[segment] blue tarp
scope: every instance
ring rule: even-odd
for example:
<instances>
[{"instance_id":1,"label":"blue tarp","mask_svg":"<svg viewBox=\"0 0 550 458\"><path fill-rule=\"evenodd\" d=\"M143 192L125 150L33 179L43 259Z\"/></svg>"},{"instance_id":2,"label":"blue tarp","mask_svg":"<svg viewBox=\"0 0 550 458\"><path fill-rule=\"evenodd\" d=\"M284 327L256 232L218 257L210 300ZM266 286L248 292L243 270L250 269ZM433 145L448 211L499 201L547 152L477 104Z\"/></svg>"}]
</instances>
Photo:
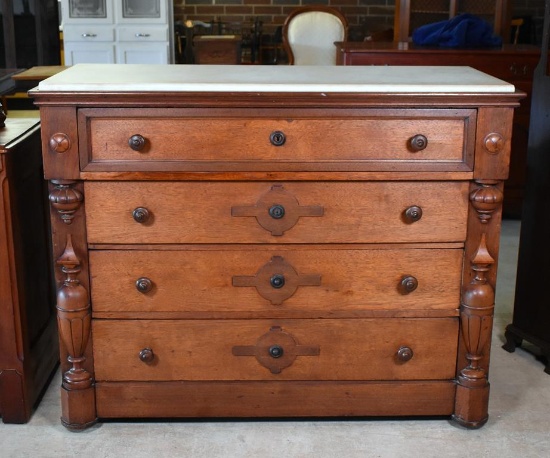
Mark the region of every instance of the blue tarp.
<instances>
[{"instance_id":1,"label":"blue tarp","mask_svg":"<svg viewBox=\"0 0 550 458\"><path fill-rule=\"evenodd\" d=\"M453 48L497 47L502 45L502 38L494 35L492 26L487 22L481 18L471 14L465 13L448 20L425 25L420 27L414 31L412 38L414 44L422 46L433 46Z\"/></svg>"}]
</instances>

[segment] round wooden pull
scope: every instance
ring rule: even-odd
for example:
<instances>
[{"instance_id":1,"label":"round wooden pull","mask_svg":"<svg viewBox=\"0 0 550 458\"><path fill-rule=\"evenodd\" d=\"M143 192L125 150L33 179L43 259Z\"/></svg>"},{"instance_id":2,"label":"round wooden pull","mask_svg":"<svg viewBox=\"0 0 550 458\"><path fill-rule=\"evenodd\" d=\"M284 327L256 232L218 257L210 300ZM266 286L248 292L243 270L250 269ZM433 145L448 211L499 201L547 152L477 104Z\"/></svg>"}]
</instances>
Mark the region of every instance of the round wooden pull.
<instances>
[{"instance_id":1,"label":"round wooden pull","mask_svg":"<svg viewBox=\"0 0 550 458\"><path fill-rule=\"evenodd\" d=\"M131 136L128 141L128 143L131 149L135 151L141 152L144 148L146 143L146 139L141 135L138 134Z\"/></svg>"},{"instance_id":2,"label":"round wooden pull","mask_svg":"<svg viewBox=\"0 0 550 458\"><path fill-rule=\"evenodd\" d=\"M418 285L418 281L414 276L408 275L402 278L399 285L399 289L402 294L408 294L412 292L417 289Z\"/></svg>"},{"instance_id":3,"label":"round wooden pull","mask_svg":"<svg viewBox=\"0 0 550 458\"><path fill-rule=\"evenodd\" d=\"M397 353L397 357L399 361L406 362L412 359L413 355L414 355L413 351L410 347L404 346L403 346L398 349Z\"/></svg>"},{"instance_id":4,"label":"round wooden pull","mask_svg":"<svg viewBox=\"0 0 550 458\"><path fill-rule=\"evenodd\" d=\"M153 283L149 278L145 277L142 277L137 280L136 281L135 285L137 290L142 293L147 293L151 291L153 287Z\"/></svg>"},{"instance_id":5,"label":"round wooden pull","mask_svg":"<svg viewBox=\"0 0 550 458\"><path fill-rule=\"evenodd\" d=\"M418 221L422 218L422 212L423 214L421 207L417 206L410 206L405 210L404 215L406 222L411 223Z\"/></svg>"},{"instance_id":6,"label":"round wooden pull","mask_svg":"<svg viewBox=\"0 0 550 458\"><path fill-rule=\"evenodd\" d=\"M270 141L272 145L277 146L281 146L286 142L286 138L285 134L281 131L275 131L270 134Z\"/></svg>"},{"instance_id":7,"label":"round wooden pull","mask_svg":"<svg viewBox=\"0 0 550 458\"><path fill-rule=\"evenodd\" d=\"M143 362L147 363L151 363L154 360L155 356L152 349L150 348L145 348L140 351L139 355L139 359Z\"/></svg>"},{"instance_id":8,"label":"round wooden pull","mask_svg":"<svg viewBox=\"0 0 550 458\"><path fill-rule=\"evenodd\" d=\"M410 150L414 152L418 152L425 149L426 148L428 144L428 140L426 136L419 134L414 136L409 140L409 146Z\"/></svg>"},{"instance_id":9,"label":"round wooden pull","mask_svg":"<svg viewBox=\"0 0 550 458\"><path fill-rule=\"evenodd\" d=\"M147 208L142 207L138 207L133 211L132 215L133 219L137 222L142 224L147 222L148 221L150 217L150 213Z\"/></svg>"},{"instance_id":10,"label":"round wooden pull","mask_svg":"<svg viewBox=\"0 0 550 458\"><path fill-rule=\"evenodd\" d=\"M66 134L62 133L56 133L51 136L49 141L49 145L52 151L59 153L63 153L70 149L70 142L69 138Z\"/></svg>"},{"instance_id":11,"label":"round wooden pull","mask_svg":"<svg viewBox=\"0 0 550 458\"><path fill-rule=\"evenodd\" d=\"M496 154L502 151L504 147L504 140L501 134L497 133L491 133L485 137L484 142L485 147L490 154Z\"/></svg>"}]
</instances>

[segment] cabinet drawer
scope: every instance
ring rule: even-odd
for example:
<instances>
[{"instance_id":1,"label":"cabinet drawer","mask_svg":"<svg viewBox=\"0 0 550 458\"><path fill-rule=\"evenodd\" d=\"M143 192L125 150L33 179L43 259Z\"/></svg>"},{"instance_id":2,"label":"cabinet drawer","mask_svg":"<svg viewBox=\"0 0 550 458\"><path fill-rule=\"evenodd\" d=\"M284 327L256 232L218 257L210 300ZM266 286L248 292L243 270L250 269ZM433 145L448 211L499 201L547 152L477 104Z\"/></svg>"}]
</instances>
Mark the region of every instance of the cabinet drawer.
<instances>
[{"instance_id":1,"label":"cabinet drawer","mask_svg":"<svg viewBox=\"0 0 550 458\"><path fill-rule=\"evenodd\" d=\"M193 312L197 314L253 312L266 316L283 315L292 311L314 314L352 311L356 314L392 311L401 313L419 311L445 311L455 313L459 303L462 249L336 249L322 246L289 248L284 246L262 248L250 247L215 247L190 249L186 251L133 251L111 250L90 252L93 314L108 313L115 316L117 312L130 313L173 312Z\"/></svg>"},{"instance_id":2,"label":"cabinet drawer","mask_svg":"<svg viewBox=\"0 0 550 458\"><path fill-rule=\"evenodd\" d=\"M187 321L93 320L95 374L98 381L191 380L423 380L451 379L455 376L458 335L458 318L422 319L400 319L287 320L193 320Z\"/></svg>"},{"instance_id":3,"label":"cabinet drawer","mask_svg":"<svg viewBox=\"0 0 550 458\"><path fill-rule=\"evenodd\" d=\"M403 242L456 242L465 240L468 202L468 182L287 182L275 185L263 182L236 183L230 182L85 182L88 243L147 244L172 243L380 243Z\"/></svg>"},{"instance_id":4,"label":"cabinet drawer","mask_svg":"<svg viewBox=\"0 0 550 458\"><path fill-rule=\"evenodd\" d=\"M131 42L165 41L169 41L168 27L164 26L133 26L135 27L126 26L126 27L117 27L118 41Z\"/></svg>"},{"instance_id":5,"label":"cabinet drawer","mask_svg":"<svg viewBox=\"0 0 550 458\"><path fill-rule=\"evenodd\" d=\"M242 116L224 116L223 110L215 110L216 117L198 109L179 112L189 114L177 117L178 110L153 112L151 118L143 119L143 112L135 110L105 110L83 109L79 111L81 131L86 133L82 166L85 171L116 170L196 170L200 171L231 170L393 170L431 170L472 171L475 110L416 110L411 113L392 109L376 116L360 110L343 113L337 111L324 118L315 118L312 111L284 113L275 118L272 110L253 117L245 110Z\"/></svg>"},{"instance_id":6,"label":"cabinet drawer","mask_svg":"<svg viewBox=\"0 0 550 458\"><path fill-rule=\"evenodd\" d=\"M63 32L64 41L73 42L85 42L89 43L98 42L112 42L115 38L115 32L113 26L105 26L91 25L89 26L65 26Z\"/></svg>"}]
</instances>

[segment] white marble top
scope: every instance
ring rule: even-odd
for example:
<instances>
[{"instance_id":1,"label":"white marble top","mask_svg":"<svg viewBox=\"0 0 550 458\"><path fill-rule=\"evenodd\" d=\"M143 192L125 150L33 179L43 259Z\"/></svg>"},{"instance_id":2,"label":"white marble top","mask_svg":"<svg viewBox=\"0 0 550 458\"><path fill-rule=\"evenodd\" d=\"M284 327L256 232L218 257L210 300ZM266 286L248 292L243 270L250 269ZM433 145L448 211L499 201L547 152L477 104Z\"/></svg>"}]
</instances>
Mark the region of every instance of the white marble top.
<instances>
[{"instance_id":1,"label":"white marble top","mask_svg":"<svg viewBox=\"0 0 550 458\"><path fill-rule=\"evenodd\" d=\"M330 92L403 93L476 92L507 93L516 91L513 85L468 67L394 66L271 66L229 65L156 65L94 64L78 64L39 83L38 91L83 92L105 91L110 92L156 91L183 92Z\"/></svg>"}]
</instances>

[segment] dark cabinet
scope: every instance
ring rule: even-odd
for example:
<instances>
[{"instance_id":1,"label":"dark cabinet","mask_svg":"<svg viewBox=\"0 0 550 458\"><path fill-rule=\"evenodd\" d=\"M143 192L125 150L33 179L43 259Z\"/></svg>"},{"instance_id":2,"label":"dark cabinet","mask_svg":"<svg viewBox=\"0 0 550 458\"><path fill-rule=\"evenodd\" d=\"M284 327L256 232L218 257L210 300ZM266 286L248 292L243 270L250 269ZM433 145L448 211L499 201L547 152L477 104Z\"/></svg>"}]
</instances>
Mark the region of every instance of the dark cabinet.
<instances>
[{"instance_id":1,"label":"dark cabinet","mask_svg":"<svg viewBox=\"0 0 550 458\"><path fill-rule=\"evenodd\" d=\"M505 349L511 352L525 340L539 347L545 357L550 358L550 302L546 285L550 272L550 239L549 235L550 219L550 73L548 69L548 53L544 52L534 75L527 161L527 176L522 218L513 322L507 328ZM543 49L548 50L550 39L550 0L547 0L543 36ZM550 374L550 361L544 371Z\"/></svg>"},{"instance_id":2,"label":"dark cabinet","mask_svg":"<svg viewBox=\"0 0 550 458\"><path fill-rule=\"evenodd\" d=\"M42 177L43 171L41 158L40 125L37 119L8 118L0 131L0 415L4 423L25 423L30 417L32 409L56 367L58 360L58 345L54 288L50 267L49 226L47 212L47 195Z\"/></svg>"}]
</instances>

